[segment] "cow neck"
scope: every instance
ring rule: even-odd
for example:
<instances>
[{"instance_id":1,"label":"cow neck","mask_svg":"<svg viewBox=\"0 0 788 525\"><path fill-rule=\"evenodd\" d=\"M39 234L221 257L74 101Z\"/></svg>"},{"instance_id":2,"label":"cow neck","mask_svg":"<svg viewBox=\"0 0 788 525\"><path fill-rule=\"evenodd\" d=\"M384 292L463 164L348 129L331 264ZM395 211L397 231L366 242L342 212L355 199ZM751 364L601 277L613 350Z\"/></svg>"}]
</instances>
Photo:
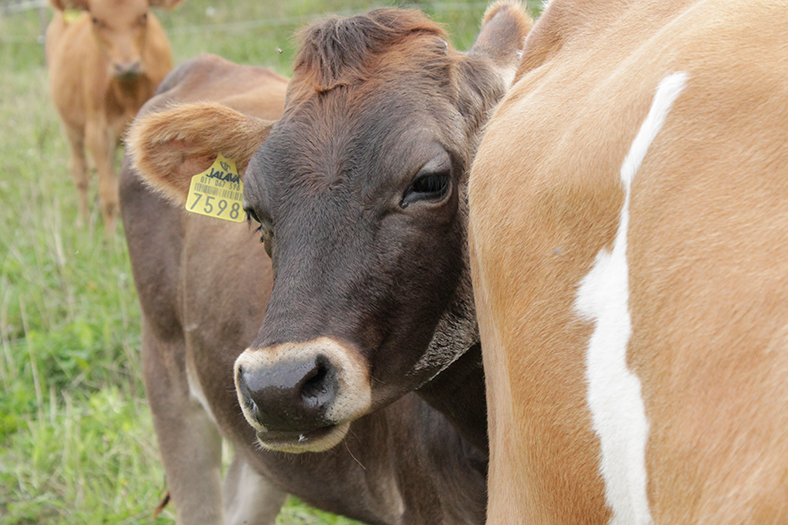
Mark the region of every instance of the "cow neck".
<instances>
[{"instance_id":1,"label":"cow neck","mask_svg":"<svg viewBox=\"0 0 788 525\"><path fill-rule=\"evenodd\" d=\"M482 363L481 345L477 343L437 376L417 390L417 394L431 406L442 413L467 441L488 455L487 420L484 373Z\"/></svg>"}]
</instances>

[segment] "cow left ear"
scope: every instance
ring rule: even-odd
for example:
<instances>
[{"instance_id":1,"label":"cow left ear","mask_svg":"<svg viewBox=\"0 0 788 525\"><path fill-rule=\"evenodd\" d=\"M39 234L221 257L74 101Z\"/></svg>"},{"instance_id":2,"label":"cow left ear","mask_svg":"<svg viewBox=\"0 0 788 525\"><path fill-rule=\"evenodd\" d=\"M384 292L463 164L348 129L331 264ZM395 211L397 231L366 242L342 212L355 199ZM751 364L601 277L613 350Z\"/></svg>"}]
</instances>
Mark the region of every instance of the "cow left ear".
<instances>
[{"instance_id":1,"label":"cow left ear","mask_svg":"<svg viewBox=\"0 0 788 525\"><path fill-rule=\"evenodd\" d=\"M151 7L155 7L164 9L169 10L173 9L185 0L149 0L149 4Z\"/></svg>"},{"instance_id":2,"label":"cow left ear","mask_svg":"<svg viewBox=\"0 0 788 525\"><path fill-rule=\"evenodd\" d=\"M126 139L126 144L136 169L149 185L177 204L183 205L186 201L190 183L193 176L209 168L220 154L234 161L242 178L252 156L267 137L274 122L244 114L217 103L196 103L176 106L161 112L147 114L135 120Z\"/></svg>"},{"instance_id":3,"label":"cow left ear","mask_svg":"<svg viewBox=\"0 0 788 525\"><path fill-rule=\"evenodd\" d=\"M533 21L518 1L502 0L490 5L483 18L481 30L471 50L461 58L456 69L459 78L460 94L460 110L479 127L489 118L488 113L498 102L511 86L520 60L526 37L533 26Z\"/></svg>"}]
</instances>

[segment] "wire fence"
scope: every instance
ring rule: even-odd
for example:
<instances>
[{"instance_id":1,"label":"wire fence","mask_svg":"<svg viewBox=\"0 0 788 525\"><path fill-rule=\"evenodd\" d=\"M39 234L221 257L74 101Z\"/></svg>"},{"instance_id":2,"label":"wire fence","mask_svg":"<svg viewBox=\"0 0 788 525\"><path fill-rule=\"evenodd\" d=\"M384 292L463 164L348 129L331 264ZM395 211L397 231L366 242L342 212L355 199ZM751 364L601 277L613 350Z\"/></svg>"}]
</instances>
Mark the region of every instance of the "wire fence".
<instances>
[{"instance_id":1,"label":"wire fence","mask_svg":"<svg viewBox=\"0 0 788 525\"><path fill-rule=\"evenodd\" d=\"M324 12L292 17L271 18L230 22L189 25L171 27L167 31L171 35L200 33L249 31L254 29L304 25L326 15ZM424 2L426 3L408 3L406 7L439 12L456 12L485 9L490 2L464 2L442 3ZM47 0L28 0L21 2L4 4L0 4L0 14L4 15L18 13L34 9L45 9L48 5ZM0 35L0 42L15 43L43 43L42 36L20 35L7 35ZM362 10L358 9L348 9L331 12L341 16L352 16L372 9L392 5L380 3Z\"/></svg>"},{"instance_id":2,"label":"wire fence","mask_svg":"<svg viewBox=\"0 0 788 525\"><path fill-rule=\"evenodd\" d=\"M234 22L174 27L167 31L172 34L185 34L201 32L234 32L254 29L306 24L325 15L327 13L315 13L294 17L285 17L273 19L264 19ZM484 9L488 6L489 2L471 2L469 3L408 3L406 7L438 12L443 11L463 11ZM348 9L331 12L340 16L351 16L382 7L390 6L390 4L380 4L371 6L362 10L356 9Z\"/></svg>"}]
</instances>

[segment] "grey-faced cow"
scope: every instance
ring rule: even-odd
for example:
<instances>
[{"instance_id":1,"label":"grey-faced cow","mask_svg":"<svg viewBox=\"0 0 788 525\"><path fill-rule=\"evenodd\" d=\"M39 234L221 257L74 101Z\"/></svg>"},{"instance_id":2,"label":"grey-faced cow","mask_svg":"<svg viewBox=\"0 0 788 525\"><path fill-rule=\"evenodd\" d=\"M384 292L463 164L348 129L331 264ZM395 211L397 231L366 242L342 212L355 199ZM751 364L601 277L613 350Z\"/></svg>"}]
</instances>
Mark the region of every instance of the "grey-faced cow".
<instances>
[{"instance_id":1,"label":"grey-faced cow","mask_svg":"<svg viewBox=\"0 0 788 525\"><path fill-rule=\"evenodd\" d=\"M317 443L306 427L300 435L273 429L269 440L245 422L233 384L233 361L255 338L269 300L272 273L277 273L275 290L283 278L282 268L262 254L257 235L243 226L187 214L151 194L126 165L122 182L122 209L145 322L143 352L146 382L170 486L182 523L220 523L222 511L217 429L236 446L236 457L225 485L225 504L232 523L253 516L263 522L280 503L282 492L291 492L320 507L374 523L478 523L484 520L486 448L483 382L478 344L474 346L475 325L462 325L462 348L454 350L450 332L439 341L412 389L433 378L421 391L445 416L404 388L377 409L341 422L344 445L325 451L337 438ZM411 62L411 110L442 109L432 129L453 142L449 145L461 164L452 170L454 219L461 222L463 172L482 121L513 75L517 51L531 22L514 4L493 6L470 56L458 54L446 44L441 29L418 13L402 10L378 10L366 16L325 21L305 32L301 58L308 57L315 46L337 53L335 67L360 66L368 62ZM249 159L272 128L269 119L277 116L265 102L283 96L284 83L239 80L239 67L205 57L174 72L131 132L131 149L142 172L152 185L182 204L192 176L210 166L219 152L234 159L249 184ZM343 56L359 42L322 40L333 31L368 40L369 48L360 56ZM291 82L287 100L301 102L293 93L305 85ZM258 448L261 442L267 449L306 452L297 456ZM454 283L469 297L467 277ZM429 53L404 53L429 43ZM272 374L293 375L285 366ZM438 74L443 93L433 91ZM376 88L386 91L389 75ZM298 315L287 323L300 324L305 320ZM168 107L198 100L213 102ZM451 264L467 268L463 259ZM473 308L463 302L464 315ZM454 253L462 259L462 245ZM433 61L443 62L434 70Z\"/></svg>"},{"instance_id":2,"label":"grey-faced cow","mask_svg":"<svg viewBox=\"0 0 788 525\"><path fill-rule=\"evenodd\" d=\"M258 330L271 293L273 269L253 227L184 212L146 187L126 158L120 180L121 209L143 316L143 361L145 382L170 492L178 511L178 523L186 525L272 524L286 493L294 494L317 507L374 524L427 523L483 523L486 498L486 456L462 438L445 417L412 394L388 408L354 422L344 444L329 452L293 455L261 449L238 404L233 384L233 363ZM140 111L149 124L173 106L196 101L210 101L211 118L216 126L241 124L233 120L239 114L271 119L282 115L287 80L263 68L237 65L212 55L204 55L182 65L166 78L158 94ZM171 173L195 173L202 170L201 159L172 157ZM221 435L235 447L234 461L223 483L221 477ZM222 142L220 151L240 159L249 140ZM211 164L215 155L211 149L206 161Z\"/></svg>"},{"instance_id":3,"label":"grey-faced cow","mask_svg":"<svg viewBox=\"0 0 788 525\"><path fill-rule=\"evenodd\" d=\"M153 96L159 83L172 68L171 49L161 25L150 10L149 6L171 8L183 0L50 0L56 12L46 32L46 50L51 98L60 117L70 150L70 173L79 193L79 224L87 220L89 213L88 198L89 176L85 147L89 150L93 158L98 176L100 206L106 233L112 232L118 205L117 184L114 167L114 153L122 134L144 102ZM64 13L67 9L83 11L74 20Z\"/></svg>"},{"instance_id":4,"label":"grey-faced cow","mask_svg":"<svg viewBox=\"0 0 788 525\"><path fill-rule=\"evenodd\" d=\"M788 6L785 2L701 0L578 1L553 0L528 37L518 81L493 115L474 163L470 185L470 238L474 286L488 385L491 453L489 523L496 524L755 524L788 523L788 31Z\"/></svg>"},{"instance_id":5,"label":"grey-faced cow","mask_svg":"<svg viewBox=\"0 0 788 525\"><path fill-rule=\"evenodd\" d=\"M216 154L216 142L253 145L235 160L244 167L245 208L260 226L262 241L272 258L276 279L262 328L234 365L239 403L264 448L294 452L327 450L341 441L353 421L389 404L414 390L446 415L470 441L486 451L486 422L480 354L465 246L466 176L483 124L513 78L523 41L532 23L517 3L499 2L488 10L482 31L469 54L458 53L448 45L442 28L419 14L405 10L381 10L367 17L328 20L304 32L283 116L273 125L239 113L222 118L233 124L224 127L208 107L179 107L135 126L130 143L137 165L153 186L183 203L192 173L171 173L171 163L194 158L203 170ZM263 143L260 130L271 130Z\"/></svg>"}]
</instances>

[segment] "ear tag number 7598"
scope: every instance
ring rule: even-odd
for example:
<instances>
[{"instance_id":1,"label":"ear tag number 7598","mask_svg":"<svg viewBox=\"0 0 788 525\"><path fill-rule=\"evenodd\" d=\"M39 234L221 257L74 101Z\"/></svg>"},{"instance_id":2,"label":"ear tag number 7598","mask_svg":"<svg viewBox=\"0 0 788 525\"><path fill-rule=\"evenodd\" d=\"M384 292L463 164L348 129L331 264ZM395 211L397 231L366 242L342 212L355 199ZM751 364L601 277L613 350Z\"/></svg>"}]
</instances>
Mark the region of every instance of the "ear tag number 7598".
<instances>
[{"instance_id":1,"label":"ear tag number 7598","mask_svg":"<svg viewBox=\"0 0 788 525\"><path fill-rule=\"evenodd\" d=\"M238 173L235 162L219 154L216 160L209 169L192 177L186 204L186 209L191 212L235 222L244 222L246 218L242 208L243 196L243 184Z\"/></svg>"}]
</instances>

